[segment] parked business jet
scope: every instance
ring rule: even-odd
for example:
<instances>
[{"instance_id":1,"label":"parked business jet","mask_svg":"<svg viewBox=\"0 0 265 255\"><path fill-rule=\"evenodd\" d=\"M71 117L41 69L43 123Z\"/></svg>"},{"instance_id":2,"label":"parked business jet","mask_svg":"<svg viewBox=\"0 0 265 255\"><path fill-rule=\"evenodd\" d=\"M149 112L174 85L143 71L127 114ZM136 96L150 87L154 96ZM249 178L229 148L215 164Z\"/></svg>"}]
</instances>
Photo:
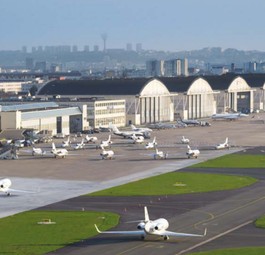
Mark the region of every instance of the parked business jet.
<instances>
[{"instance_id":1,"label":"parked business jet","mask_svg":"<svg viewBox=\"0 0 265 255\"><path fill-rule=\"evenodd\" d=\"M148 149L152 149L156 147L154 146L157 146L156 138L155 136L152 142L150 142L146 143L145 148Z\"/></svg>"},{"instance_id":2,"label":"parked business jet","mask_svg":"<svg viewBox=\"0 0 265 255\"><path fill-rule=\"evenodd\" d=\"M19 190L13 189L10 188L12 184L11 180L7 178L5 178L0 180L0 192L2 192L6 193L7 196L10 196L11 194L11 192L17 192L30 193L34 193L30 191Z\"/></svg>"},{"instance_id":3,"label":"parked business jet","mask_svg":"<svg viewBox=\"0 0 265 255\"><path fill-rule=\"evenodd\" d=\"M107 140L105 140L101 141L100 146L101 148L104 147L102 148L111 147L111 145L113 142L111 140L111 136L110 134Z\"/></svg>"},{"instance_id":4,"label":"parked business jet","mask_svg":"<svg viewBox=\"0 0 265 255\"><path fill-rule=\"evenodd\" d=\"M93 137L88 136L87 134L85 138L87 143L91 142L94 143L98 140L98 138L93 136Z\"/></svg>"},{"instance_id":5,"label":"parked business jet","mask_svg":"<svg viewBox=\"0 0 265 255\"><path fill-rule=\"evenodd\" d=\"M66 155L68 155L68 151L65 149L57 149L54 143L52 143L52 148L51 153L54 154L55 159L56 158L58 157L65 158Z\"/></svg>"},{"instance_id":6,"label":"parked business jet","mask_svg":"<svg viewBox=\"0 0 265 255\"><path fill-rule=\"evenodd\" d=\"M153 130L149 128L143 128L145 127L139 128L138 128L132 124L131 123L131 127L133 131L140 132L152 132Z\"/></svg>"},{"instance_id":7,"label":"parked business jet","mask_svg":"<svg viewBox=\"0 0 265 255\"><path fill-rule=\"evenodd\" d=\"M45 151L40 148L32 147L32 156L39 155L43 156L44 155L46 154L46 151Z\"/></svg>"},{"instance_id":8,"label":"parked business jet","mask_svg":"<svg viewBox=\"0 0 265 255\"><path fill-rule=\"evenodd\" d=\"M74 147L75 150L84 149L85 147L84 138L83 140L82 138L81 143L77 143Z\"/></svg>"},{"instance_id":9,"label":"parked business jet","mask_svg":"<svg viewBox=\"0 0 265 255\"><path fill-rule=\"evenodd\" d=\"M114 151L110 150L104 150L106 149L102 146L100 146L102 150L102 152L100 154L101 158L104 159L111 159L109 160L113 159L114 155Z\"/></svg>"},{"instance_id":10,"label":"parked business jet","mask_svg":"<svg viewBox=\"0 0 265 255\"><path fill-rule=\"evenodd\" d=\"M95 227L98 233L109 234L130 235L140 236L143 241L147 235L154 235L163 237L164 240L168 240L170 236L171 237L202 237L206 236L207 229L206 228L203 235L195 234L184 233L168 231L169 223L166 219L162 218L160 218L155 220L151 220L150 221L148 212L147 207L144 207L144 213L145 219L139 222L137 226L138 230L134 231L103 231L101 232L98 228L96 224L95 223Z\"/></svg>"},{"instance_id":11,"label":"parked business jet","mask_svg":"<svg viewBox=\"0 0 265 255\"><path fill-rule=\"evenodd\" d=\"M181 143L185 144L189 144L190 140L189 139L184 137L185 136L182 136Z\"/></svg>"},{"instance_id":12,"label":"parked business jet","mask_svg":"<svg viewBox=\"0 0 265 255\"><path fill-rule=\"evenodd\" d=\"M227 137L224 143L221 143L215 146L215 149L226 149L227 148L228 149L230 147L228 141L228 137Z\"/></svg>"},{"instance_id":13,"label":"parked business jet","mask_svg":"<svg viewBox=\"0 0 265 255\"><path fill-rule=\"evenodd\" d=\"M160 123L154 123L149 125L150 127L154 129L159 129L157 130L162 129L173 129L177 128L177 125L169 123L164 123L158 122Z\"/></svg>"},{"instance_id":14,"label":"parked business jet","mask_svg":"<svg viewBox=\"0 0 265 255\"><path fill-rule=\"evenodd\" d=\"M167 159L168 157L168 153L164 153L163 151L158 151L157 147L155 147L155 153L153 154L153 158L156 159Z\"/></svg>"},{"instance_id":15,"label":"parked business jet","mask_svg":"<svg viewBox=\"0 0 265 255\"><path fill-rule=\"evenodd\" d=\"M142 136L146 137L146 132L134 131L120 131L116 126L112 124L111 126L110 124L110 127L115 135L121 136L125 138L130 138L130 135L131 137L134 133L137 136Z\"/></svg>"},{"instance_id":16,"label":"parked business jet","mask_svg":"<svg viewBox=\"0 0 265 255\"><path fill-rule=\"evenodd\" d=\"M200 152L198 149L194 149L192 150L189 145L187 145L188 151L187 150L186 154L188 157L189 158L193 158L191 157L196 158L199 156Z\"/></svg>"},{"instance_id":17,"label":"parked business jet","mask_svg":"<svg viewBox=\"0 0 265 255\"><path fill-rule=\"evenodd\" d=\"M130 137L133 139L133 143L136 144L142 144L144 141L144 137L142 136L137 136L134 134Z\"/></svg>"},{"instance_id":18,"label":"parked business jet","mask_svg":"<svg viewBox=\"0 0 265 255\"><path fill-rule=\"evenodd\" d=\"M62 147L63 148L70 147L70 142L71 144L70 137L69 135L67 139L67 140L62 142L61 148Z\"/></svg>"},{"instance_id":19,"label":"parked business jet","mask_svg":"<svg viewBox=\"0 0 265 255\"><path fill-rule=\"evenodd\" d=\"M248 114L240 113L223 113L219 114L214 114L212 115L212 119L216 120L220 119L218 120L235 120L240 118L241 117L245 117L249 116Z\"/></svg>"}]
</instances>

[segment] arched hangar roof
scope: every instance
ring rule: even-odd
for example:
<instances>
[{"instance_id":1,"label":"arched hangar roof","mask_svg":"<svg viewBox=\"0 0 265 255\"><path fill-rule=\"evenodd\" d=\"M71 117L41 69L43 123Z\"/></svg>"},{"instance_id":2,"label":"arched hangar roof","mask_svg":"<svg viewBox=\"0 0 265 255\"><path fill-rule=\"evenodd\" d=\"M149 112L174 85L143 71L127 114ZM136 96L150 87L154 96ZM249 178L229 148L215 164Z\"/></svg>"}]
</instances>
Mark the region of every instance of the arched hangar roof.
<instances>
[{"instance_id":1,"label":"arched hangar roof","mask_svg":"<svg viewBox=\"0 0 265 255\"><path fill-rule=\"evenodd\" d=\"M150 79L144 78L140 78L136 79L115 79L93 80L54 80L48 83L39 90L38 95L135 95L140 93L143 88Z\"/></svg>"}]
</instances>

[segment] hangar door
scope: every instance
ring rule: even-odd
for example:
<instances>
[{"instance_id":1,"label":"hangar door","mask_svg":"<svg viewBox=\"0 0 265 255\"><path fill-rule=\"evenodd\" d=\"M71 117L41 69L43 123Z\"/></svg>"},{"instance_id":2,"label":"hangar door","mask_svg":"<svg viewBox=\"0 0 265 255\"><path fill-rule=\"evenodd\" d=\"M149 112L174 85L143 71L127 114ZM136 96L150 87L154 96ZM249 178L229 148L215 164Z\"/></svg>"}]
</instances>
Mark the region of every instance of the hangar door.
<instances>
[{"instance_id":1,"label":"hangar door","mask_svg":"<svg viewBox=\"0 0 265 255\"><path fill-rule=\"evenodd\" d=\"M250 92L238 92L237 95L237 111L244 113L249 113L250 111Z\"/></svg>"}]
</instances>

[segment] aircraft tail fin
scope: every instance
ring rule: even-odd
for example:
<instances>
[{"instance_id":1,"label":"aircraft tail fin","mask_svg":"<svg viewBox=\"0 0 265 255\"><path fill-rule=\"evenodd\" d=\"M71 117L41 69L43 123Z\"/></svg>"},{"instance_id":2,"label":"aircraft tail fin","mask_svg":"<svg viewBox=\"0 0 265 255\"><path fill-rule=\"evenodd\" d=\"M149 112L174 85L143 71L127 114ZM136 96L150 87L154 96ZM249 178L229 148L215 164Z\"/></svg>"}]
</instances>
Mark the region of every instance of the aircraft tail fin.
<instances>
[{"instance_id":1,"label":"aircraft tail fin","mask_svg":"<svg viewBox=\"0 0 265 255\"><path fill-rule=\"evenodd\" d=\"M110 142L111 140L111 135L109 135L107 142Z\"/></svg>"},{"instance_id":2,"label":"aircraft tail fin","mask_svg":"<svg viewBox=\"0 0 265 255\"><path fill-rule=\"evenodd\" d=\"M228 137L227 136L225 142L227 145L228 141Z\"/></svg>"},{"instance_id":3,"label":"aircraft tail fin","mask_svg":"<svg viewBox=\"0 0 265 255\"><path fill-rule=\"evenodd\" d=\"M52 143L52 150L55 151L56 151L56 148L54 143Z\"/></svg>"},{"instance_id":4,"label":"aircraft tail fin","mask_svg":"<svg viewBox=\"0 0 265 255\"><path fill-rule=\"evenodd\" d=\"M149 222L150 221L148 211L146 205L144 208L145 222Z\"/></svg>"},{"instance_id":5,"label":"aircraft tail fin","mask_svg":"<svg viewBox=\"0 0 265 255\"><path fill-rule=\"evenodd\" d=\"M110 128L111 128L113 132L120 132L118 128L116 127L118 126L116 126L112 124L111 126L110 124Z\"/></svg>"},{"instance_id":6,"label":"aircraft tail fin","mask_svg":"<svg viewBox=\"0 0 265 255\"><path fill-rule=\"evenodd\" d=\"M156 135L153 140L153 143L157 142L156 141Z\"/></svg>"},{"instance_id":7,"label":"aircraft tail fin","mask_svg":"<svg viewBox=\"0 0 265 255\"><path fill-rule=\"evenodd\" d=\"M135 130L136 128L132 123L131 126L132 130Z\"/></svg>"},{"instance_id":8,"label":"aircraft tail fin","mask_svg":"<svg viewBox=\"0 0 265 255\"><path fill-rule=\"evenodd\" d=\"M188 144L187 146L188 150L191 150L190 146Z\"/></svg>"}]
</instances>

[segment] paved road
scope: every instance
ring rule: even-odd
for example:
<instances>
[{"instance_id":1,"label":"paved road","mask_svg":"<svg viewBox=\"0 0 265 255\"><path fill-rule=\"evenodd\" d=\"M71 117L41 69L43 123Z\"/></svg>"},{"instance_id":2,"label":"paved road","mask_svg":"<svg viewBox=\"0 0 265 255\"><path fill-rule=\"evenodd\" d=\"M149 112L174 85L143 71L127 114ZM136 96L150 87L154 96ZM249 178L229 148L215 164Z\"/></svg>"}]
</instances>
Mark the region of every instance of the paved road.
<instances>
[{"instance_id":1,"label":"paved road","mask_svg":"<svg viewBox=\"0 0 265 255\"><path fill-rule=\"evenodd\" d=\"M265 212L265 181L261 181L253 186L234 191L213 192L208 194L201 194L161 197L114 198L92 198L86 197L78 198L62 202L42 209L74 209L79 210L83 207L87 210L101 209L116 212L122 215L121 223L116 229L135 229L135 224L126 224L125 222L141 218L143 214L143 206L147 205L149 209L149 214L152 219L160 217L164 217L168 219L170 224L170 230L182 232L199 233L203 233L204 228L208 229L206 238L188 238L178 239L172 238L168 241L164 241L159 238L149 238L143 241L136 237L117 236L100 234L96 237L51 253L50 254L116 254L162 254L184 254L198 247L208 246L208 243L250 223ZM245 244L249 243L248 236L241 236L240 240ZM209 247L216 248L212 243ZM265 237L265 231L262 237L263 241Z\"/></svg>"}]
</instances>

